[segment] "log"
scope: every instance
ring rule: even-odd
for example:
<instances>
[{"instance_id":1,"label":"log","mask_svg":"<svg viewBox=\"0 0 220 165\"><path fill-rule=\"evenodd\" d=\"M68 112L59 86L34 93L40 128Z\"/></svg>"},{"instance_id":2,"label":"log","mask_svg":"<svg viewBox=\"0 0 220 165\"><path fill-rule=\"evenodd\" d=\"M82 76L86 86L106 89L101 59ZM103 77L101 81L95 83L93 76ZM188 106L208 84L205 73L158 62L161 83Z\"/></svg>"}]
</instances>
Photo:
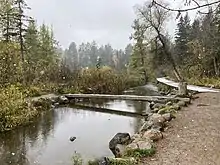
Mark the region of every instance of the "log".
<instances>
[{"instance_id":1,"label":"log","mask_svg":"<svg viewBox=\"0 0 220 165\"><path fill-rule=\"evenodd\" d=\"M114 114L123 116L134 117L143 117L147 116L139 113L126 111L118 110L110 109L106 108L98 107L89 106L81 104L78 104L70 106L77 109L85 109L83 110L87 109L85 110L100 112L110 114Z\"/></svg>"},{"instance_id":2,"label":"log","mask_svg":"<svg viewBox=\"0 0 220 165\"><path fill-rule=\"evenodd\" d=\"M72 99L82 98L93 99L91 98L98 99L104 99L121 100L127 100L140 101L144 101L160 103L165 103L169 101L182 101L189 102L190 100L190 98L185 98L170 96L172 97L164 96L146 96L128 95L115 95L97 94L66 94L64 96L71 100Z\"/></svg>"}]
</instances>

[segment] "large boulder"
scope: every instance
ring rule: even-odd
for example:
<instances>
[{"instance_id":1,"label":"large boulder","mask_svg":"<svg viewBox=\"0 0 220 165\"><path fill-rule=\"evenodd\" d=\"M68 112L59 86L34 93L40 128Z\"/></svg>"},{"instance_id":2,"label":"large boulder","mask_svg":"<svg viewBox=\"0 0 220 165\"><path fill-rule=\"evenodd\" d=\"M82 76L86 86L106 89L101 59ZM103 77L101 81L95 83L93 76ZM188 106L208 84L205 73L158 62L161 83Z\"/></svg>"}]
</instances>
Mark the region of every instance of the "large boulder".
<instances>
[{"instance_id":1,"label":"large boulder","mask_svg":"<svg viewBox=\"0 0 220 165\"><path fill-rule=\"evenodd\" d=\"M123 147L120 145L125 145L125 146L131 143L131 138L129 134L130 133L118 133L110 140L109 144L109 148L115 156L115 157L119 157L123 154L121 153L120 152L120 151Z\"/></svg>"}]
</instances>

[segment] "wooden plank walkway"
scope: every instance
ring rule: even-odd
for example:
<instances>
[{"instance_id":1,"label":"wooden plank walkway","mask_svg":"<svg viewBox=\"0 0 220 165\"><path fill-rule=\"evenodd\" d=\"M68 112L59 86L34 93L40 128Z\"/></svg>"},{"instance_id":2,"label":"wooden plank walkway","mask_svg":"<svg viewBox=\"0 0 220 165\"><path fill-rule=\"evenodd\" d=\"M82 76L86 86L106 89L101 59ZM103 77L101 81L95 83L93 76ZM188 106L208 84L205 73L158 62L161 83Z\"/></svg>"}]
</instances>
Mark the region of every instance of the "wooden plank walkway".
<instances>
[{"instance_id":1,"label":"wooden plank walkway","mask_svg":"<svg viewBox=\"0 0 220 165\"><path fill-rule=\"evenodd\" d=\"M194 85L187 85L187 89L189 90L198 92L203 93L215 93L220 92L220 89L209 88L207 87L202 87ZM164 77L160 78L157 78L157 81L163 84L173 87L178 88L178 83L171 80L169 80Z\"/></svg>"}]
</instances>

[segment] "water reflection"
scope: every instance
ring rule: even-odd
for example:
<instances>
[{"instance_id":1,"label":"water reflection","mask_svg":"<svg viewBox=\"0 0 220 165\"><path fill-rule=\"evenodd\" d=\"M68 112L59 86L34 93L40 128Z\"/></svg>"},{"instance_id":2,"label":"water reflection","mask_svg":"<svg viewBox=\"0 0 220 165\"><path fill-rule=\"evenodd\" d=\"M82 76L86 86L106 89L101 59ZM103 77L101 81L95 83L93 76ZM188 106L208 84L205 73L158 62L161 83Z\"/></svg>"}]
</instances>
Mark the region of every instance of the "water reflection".
<instances>
[{"instance_id":1,"label":"water reflection","mask_svg":"<svg viewBox=\"0 0 220 165\"><path fill-rule=\"evenodd\" d=\"M117 115L77 109L67 108L60 108L44 114L35 122L28 126L22 127L17 129L0 135L0 165L31 165L35 164L40 165L44 165L71 164L70 160L73 153L76 151L82 155L84 159L99 157L104 155L107 156L112 156L112 154L108 148L108 141L118 132L128 132L132 134L137 130L135 122L136 123L138 119L131 117ZM72 136L76 136L78 138L72 144L68 139Z\"/></svg>"},{"instance_id":2,"label":"water reflection","mask_svg":"<svg viewBox=\"0 0 220 165\"><path fill-rule=\"evenodd\" d=\"M51 111L46 114L48 115L43 115L39 118L35 122L28 126L23 127L13 130L12 131L0 134L0 164L3 165L27 165L32 164L27 156L27 152L28 148L34 148L39 145L37 143L41 138L44 143L45 146L47 141L48 136L52 134L54 129L56 118L56 113L53 111Z\"/></svg>"},{"instance_id":3,"label":"water reflection","mask_svg":"<svg viewBox=\"0 0 220 165\"><path fill-rule=\"evenodd\" d=\"M44 114L31 124L27 126L16 129L12 131L0 134L0 165L59 165L63 164L67 165L71 165L71 158L75 151L81 154L84 160L102 156L113 156L111 152L108 148L108 142L117 132L127 132L131 134L137 132L141 123L140 118L98 112L91 110L68 108L59 108ZM147 109L147 102L123 101L116 101L99 102L99 106L118 110L142 113ZM76 139L73 143L68 140L72 136L76 136Z\"/></svg>"}]
</instances>

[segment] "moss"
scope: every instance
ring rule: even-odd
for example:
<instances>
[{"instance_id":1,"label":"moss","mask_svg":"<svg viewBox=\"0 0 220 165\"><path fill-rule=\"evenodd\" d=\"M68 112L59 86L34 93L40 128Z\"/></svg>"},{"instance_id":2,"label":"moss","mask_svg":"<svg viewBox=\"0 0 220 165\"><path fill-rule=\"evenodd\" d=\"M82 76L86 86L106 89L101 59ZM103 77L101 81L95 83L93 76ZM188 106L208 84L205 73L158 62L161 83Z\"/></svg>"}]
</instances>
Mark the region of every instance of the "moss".
<instances>
[{"instance_id":1,"label":"moss","mask_svg":"<svg viewBox=\"0 0 220 165\"><path fill-rule=\"evenodd\" d=\"M159 114L172 113L170 114L176 113L176 111L180 110L180 106L176 104L169 106L167 105L166 107L159 109L158 114Z\"/></svg>"}]
</instances>

